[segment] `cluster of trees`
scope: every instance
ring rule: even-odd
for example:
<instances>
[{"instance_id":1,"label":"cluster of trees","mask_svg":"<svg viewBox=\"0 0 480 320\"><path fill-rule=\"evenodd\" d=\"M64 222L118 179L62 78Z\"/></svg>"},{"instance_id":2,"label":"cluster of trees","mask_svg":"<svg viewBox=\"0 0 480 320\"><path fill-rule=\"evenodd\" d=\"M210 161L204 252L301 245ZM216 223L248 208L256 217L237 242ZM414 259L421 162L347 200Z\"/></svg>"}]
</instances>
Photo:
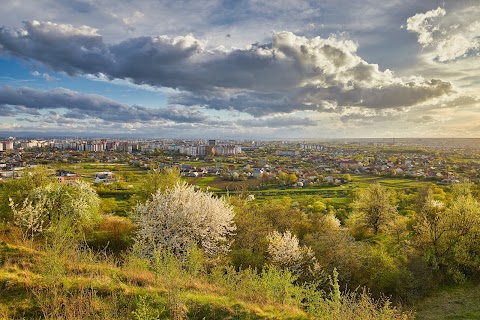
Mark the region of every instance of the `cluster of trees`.
<instances>
[{"instance_id":1,"label":"cluster of trees","mask_svg":"<svg viewBox=\"0 0 480 320\"><path fill-rule=\"evenodd\" d=\"M477 256L480 231L480 205L472 193L473 184L466 182L451 186L447 193L437 186L430 184L410 195L400 194L375 184L368 188L358 190L350 207L350 212L339 221L334 208L317 197L313 197L300 205L288 197L269 201L259 204L240 197L231 197L227 199L231 206L220 205L226 201L207 195L208 202L216 202L211 207L199 199L205 194L190 187L180 185L165 194L165 188L153 195L153 200L137 207L136 212L140 218L139 223L149 230L166 228L170 231L157 231L156 239L163 239L159 244L180 251L171 241L185 238L185 245L196 244L210 254L214 252L211 245L218 246L216 253L223 252L236 269L254 268L260 270L270 264L292 272L302 282L319 281L328 287L328 277L336 268L339 272L340 283L351 288L367 286L375 295L388 294L400 299L413 299L424 293L432 286L450 281L460 281L478 274L480 266ZM189 216L199 220L196 227L198 235L191 229L194 223L183 221L188 237L183 236L177 224L173 225L172 213L179 219L186 214L184 210L190 211ZM206 248L201 234L206 231L219 242L210 241L210 246ZM195 212L197 206L212 213L216 218ZM173 186L175 173L170 172L165 175ZM155 221L169 221L150 226L144 219ZM184 203L177 205L167 208L165 203ZM148 237L143 236L142 241L149 242ZM399 211L397 207L410 208ZM231 215L232 206L236 216ZM166 232L174 232L166 237Z\"/></svg>"},{"instance_id":2,"label":"cluster of trees","mask_svg":"<svg viewBox=\"0 0 480 320\"><path fill-rule=\"evenodd\" d=\"M238 268L253 266L260 269L266 265L273 264L292 270L301 266L301 274L295 269L301 281L323 280L325 284L334 269L338 269L341 286L350 288L368 287L374 295L379 296L383 293L404 301L411 301L442 284L478 278L480 267L478 257L480 228L480 207L475 195L475 186L468 181L448 187L446 191L431 183L413 192L393 191L376 184L357 190L348 213L339 215L328 202L314 197L304 204L287 198L266 201L261 205L233 198L236 213L237 233L229 255L233 264ZM306 252L314 252L311 260ZM284 259L284 255L291 257L289 261ZM279 245L288 240L289 244ZM281 247L284 254L278 252ZM304 259L299 259L303 252Z\"/></svg>"},{"instance_id":3,"label":"cluster of trees","mask_svg":"<svg viewBox=\"0 0 480 320\"><path fill-rule=\"evenodd\" d=\"M340 220L333 209L316 196L300 204L289 198L284 198L257 203L241 197L220 198L182 182L177 171L170 169L150 171L135 198L137 203L131 217L136 226L133 234L131 228L123 228L132 235L136 252L154 263L159 250L167 250L181 261L188 263L188 255L194 250L200 250L207 264L214 266L222 265L240 272L251 270L260 273L273 267L290 273L295 285L327 291L331 290L331 275L338 271L338 286L352 288L367 287L374 296L389 295L395 299L410 300L424 293L433 285L451 281L461 281L479 275L480 205L472 191L473 185L467 182L454 185L448 193L433 185L427 185L407 200L396 197L395 193L377 184L358 191L350 206L351 212ZM15 222L24 232L25 238L33 239L44 234L61 221L67 221L79 233L85 234L96 228L102 219L100 201L94 189L85 182L61 184L52 180L43 168L28 173L21 179L10 182L5 194L9 199L9 210L2 210L3 218ZM411 203L410 210L398 211L399 205L406 206L402 201Z\"/></svg>"}]
</instances>

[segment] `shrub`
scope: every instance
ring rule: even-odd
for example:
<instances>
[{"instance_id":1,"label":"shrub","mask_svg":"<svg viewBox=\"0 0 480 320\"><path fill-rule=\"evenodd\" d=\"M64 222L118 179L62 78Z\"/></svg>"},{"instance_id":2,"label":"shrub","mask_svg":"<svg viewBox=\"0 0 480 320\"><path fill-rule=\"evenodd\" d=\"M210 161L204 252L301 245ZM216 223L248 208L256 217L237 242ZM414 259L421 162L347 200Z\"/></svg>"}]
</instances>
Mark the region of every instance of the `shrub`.
<instances>
[{"instance_id":1,"label":"shrub","mask_svg":"<svg viewBox=\"0 0 480 320\"><path fill-rule=\"evenodd\" d=\"M276 266L290 271L298 277L305 275L308 270L308 267L312 267L315 261L314 252L308 247L299 245L299 241L296 236L287 231L282 234L276 231L269 234L267 238L269 242L268 251L271 263Z\"/></svg>"}]
</instances>

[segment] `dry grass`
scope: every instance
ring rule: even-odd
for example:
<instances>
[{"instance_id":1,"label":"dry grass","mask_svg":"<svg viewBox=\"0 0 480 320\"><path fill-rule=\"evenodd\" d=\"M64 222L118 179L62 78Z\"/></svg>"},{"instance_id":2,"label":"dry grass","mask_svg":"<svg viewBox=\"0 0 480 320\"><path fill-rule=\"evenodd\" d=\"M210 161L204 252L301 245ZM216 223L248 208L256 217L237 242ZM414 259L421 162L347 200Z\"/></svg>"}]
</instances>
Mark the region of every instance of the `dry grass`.
<instances>
[{"instance_id":1,"label":"dry grass","mask_svg":"<svg viewBox=\"0 0 480 320\"><path fill-rule=\"evenodd\" d=\"M282 298L275 293L278 284L286 285L281 273L269 275L273 286L253 274L235 275L233 268L228 276L240 278L227 280L225 270L219 269L215 277L205 275L203 271L194 275L189 273L167 255L157 268L152 268L149 261L130 253L125 254L120 261L107 253L93 251L87 247L47 245L40 251L41 245L30 247L3 242L0 246L0 318L55 319L131 319L134 311L162 310L161 315L173 319L219 319L229 318L244 319L310 319L296 300ZM376 305L366 303L364 310L354 300L348 300L341 312L342 319L350 319L363 314L374 314ZM141 304L140 297L146 297L148 303ZM358 313L348 314L351 308ZM402 319L388 316L384 319ZM244 281L243 285L237 281Z\"/></svg>"},{"instance_id":2,"label":"dry grass","mask_svg":"<svg viewBox=\"0 0 480 320\"><path fill-rule=\"evenodd\" d=\"M24 241L23 240L23 235L21 229L9 223L0 222L0 243L3 242L7 243L11 245L25 245Z\"/></svg>"}]
</instances>

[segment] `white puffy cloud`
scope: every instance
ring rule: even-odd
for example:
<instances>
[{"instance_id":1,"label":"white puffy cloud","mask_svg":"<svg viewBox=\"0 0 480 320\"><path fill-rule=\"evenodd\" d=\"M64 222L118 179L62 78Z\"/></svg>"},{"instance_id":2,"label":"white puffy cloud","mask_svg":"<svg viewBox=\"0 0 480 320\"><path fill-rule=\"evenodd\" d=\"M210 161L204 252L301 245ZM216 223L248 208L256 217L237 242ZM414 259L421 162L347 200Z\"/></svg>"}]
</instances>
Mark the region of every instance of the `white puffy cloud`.
<instances>
[{"instance_id":1,"label":"white puffy cloud","mask_svg":"<svg viewBox=\"0 0 480 320\"><path fill-rule=\"evenodd\" d=\"M471 56L480 56L480 22L477 20L480 15L480 6L473 6L450 12L440 7L436 9L414 15L407 20L407 30L418 34L418 41L424 48L431 59L432 60L445 63L455 61L459 59Z\"/></svg>"},{"instance_id":2,"label":"white puffy cloud","mask_svg":"<svg viewBox=\"0 0 480 320\"><path fill-rule=\"evenodd\" d=\"M58 80L58 79L53 76L49 75L48 73L44 73L42 74L37 71L35 71L31 73L31 74L36 77L42 77L46 80L50 82Z\"/></svg>"},{"instance_id":3,"label":"white puffy cloud","mask_svg":"<svg viewBox=\"0 0 480 320\"><path fill-rule=\"evenodd\" d=\"M418 34L418 42L424 46L430 45L433 41L433 33L440 31L433 23L436 18L440 17L445 16L446 12L444 8L438 7L437 9L431 10L424 13L419 13L407 19L407 30Z\"/></svg>"}]
</instances>

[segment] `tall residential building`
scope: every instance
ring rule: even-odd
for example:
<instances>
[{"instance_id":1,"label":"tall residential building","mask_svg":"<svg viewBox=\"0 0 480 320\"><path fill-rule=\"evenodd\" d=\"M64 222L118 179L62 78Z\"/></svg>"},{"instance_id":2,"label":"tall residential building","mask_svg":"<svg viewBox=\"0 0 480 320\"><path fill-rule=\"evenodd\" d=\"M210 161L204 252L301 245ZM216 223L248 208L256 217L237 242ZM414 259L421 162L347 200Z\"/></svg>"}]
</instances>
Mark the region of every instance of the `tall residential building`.
<instances>
[{"instance_id":1,"label":"tall residential building","mask_svg":"<svg viewBox=\"0 0 480 320\"><path fill-rule=\"evenodd\" d=\"M4 141L4 150L12 150L14 149L13 144L14 146L13 140L8 140Z\"/></svg>"}]
</instances>

